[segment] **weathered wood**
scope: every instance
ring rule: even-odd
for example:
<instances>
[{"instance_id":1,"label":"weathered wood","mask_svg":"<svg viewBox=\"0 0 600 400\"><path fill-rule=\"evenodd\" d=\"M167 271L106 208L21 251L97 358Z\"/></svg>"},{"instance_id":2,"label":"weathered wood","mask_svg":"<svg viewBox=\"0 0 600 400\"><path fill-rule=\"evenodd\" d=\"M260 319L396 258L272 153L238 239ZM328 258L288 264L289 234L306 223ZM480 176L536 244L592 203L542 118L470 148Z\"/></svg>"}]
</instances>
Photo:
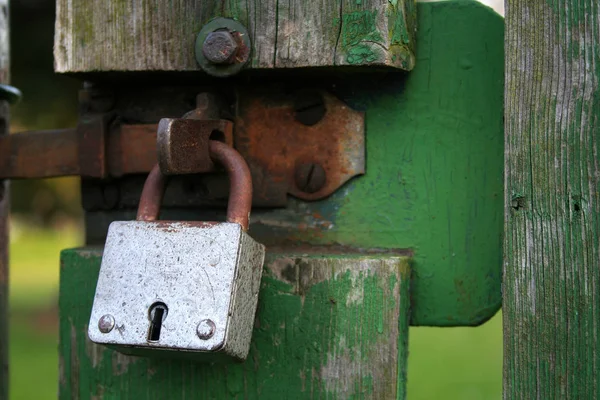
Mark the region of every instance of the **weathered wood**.
<instances>
[{"instance_id":1,"label":"weathered wood","mask_svg":"<svg viewBox=\"0 0 600 400\"><path fill-rule=\"evenodd\" d=\"M599 191L600 121L600 6L597 0L567 0L550 2L539 0L508 0L506 12L505 171L505 259L503 293L504 331L504 399L600 399L600 195Z\"/></svg>"},{"instance_id":2,"label":"weathered wood","mask_svg":"<svg viewBox=\"0 0 600 400\"><path fill-rule=\"evenodd\" d=\"M9 247L7 220L9 209L9 185L8 181L0 181L0 400L8 399L8 310L8 245ZM0 0L0 83L8 83L9 79L9 39L8 0ZM8 134L9 107L7 102L0 100L0 135Z\"/></svg>"},{"instance_id":3,"label":"weathered wood","mask_svg":"<svg viewBox=\"0 0 600 400\"><path fill-rule=\"evenodd\" d=\"M342 257L268 256L259 295L259 304L249 357L244 363L204 364L178 360L160 360L127 356L91 342L87 337L87 329L101 257L100 250L81 249L64 251L62 255L60 293L60 399L126 398L131 399L255 399L267 400L320 398L343 399L405 399L409 305L410 259L403 257L375 258L346 256Z\"/></svg>"},{"instance_id":4,"label":"weathered wood","mask_svg":"<svg viewBox=\"0 0 600 400\"><path fill-rule=\"evenodd\" d=\"M378 65L411 70L414 64L414 37L416 30L416 0L335 0L307 0L303 1L281 0L250 1L242 0L212 0L208 1L186 0L167 1L157 0L57 0L55 48L55 69L60 72L164 70L162 71L193 71L199 69L194 56L195 39L202 26L215 17L229 17L237 19L248 28L253 44L253 51L249 68L283 68L344 65Z\"/></svg>"}]
</instances>

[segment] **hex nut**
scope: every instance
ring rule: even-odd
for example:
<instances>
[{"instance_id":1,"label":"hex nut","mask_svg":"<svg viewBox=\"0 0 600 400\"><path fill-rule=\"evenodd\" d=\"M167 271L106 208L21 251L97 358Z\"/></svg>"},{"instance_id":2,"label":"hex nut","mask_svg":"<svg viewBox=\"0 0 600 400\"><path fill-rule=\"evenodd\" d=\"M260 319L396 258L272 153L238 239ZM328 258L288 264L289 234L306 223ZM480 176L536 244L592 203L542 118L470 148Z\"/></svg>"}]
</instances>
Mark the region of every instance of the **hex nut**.
<instances>
[{"instance_id":1,"label":"hex nut","mask_svg":"<svg viewBox=\"0 0 600 400\"><path fill-rule=\"evenodd\" d=\"M235 39L229 31L225 30L217 30L219 31L212 32L208 34L203 44L202 51L208 61L214 64L227 64L232 62L238 50L238 45Z\"/></svg>"}]
</instances>

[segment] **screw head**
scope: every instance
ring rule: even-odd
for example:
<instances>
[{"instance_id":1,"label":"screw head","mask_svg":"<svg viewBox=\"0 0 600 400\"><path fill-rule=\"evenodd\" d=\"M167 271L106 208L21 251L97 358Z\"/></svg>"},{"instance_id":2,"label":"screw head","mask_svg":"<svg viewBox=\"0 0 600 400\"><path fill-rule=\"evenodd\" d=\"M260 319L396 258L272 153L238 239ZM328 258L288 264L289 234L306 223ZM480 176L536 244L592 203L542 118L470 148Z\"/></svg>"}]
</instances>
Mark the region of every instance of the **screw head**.
<instances>
[{"instance_id":1,"label":"screw head","mask_svg":"<svg viewBox=\"0 0 600 400\"><path fill-rule=\"evenodd\" d=\"M205 319L201 321L200 322L197 327L197 334L199 338L203 340L207 340L209 339L214 335L216 327L213 321L209 319Z\"/></svg>"},{"instance_id":2,"label":"screw head","mask_svg":"<svg viewBox=\"0 0 600 400\"><path fill-rule=\"evenodd\" d=\"M203 44L202 51L208 61L214 64L226 64L231 63L238 49L238 45L235 39L229 31L225 30L219 30L208 34Z\"/></svg>"},{"instance_id":3,"label":"screw head","mask_svg":"<svg viewBox=\"0 0 600 400\"><path fill-rule=\"evenodd\" d=\"M106 314L99 319L98 326L100 332L105 333L109 333L114 328L115 324L115 320L113 316L109 314Z\"/></svg>"},{"instance_id":4,"label":"screw head","mask_svg":"<svg viewBox=\"0 0 600 400\"><path fill-rule=\"evenodd\" d=\"M310 194L315 193L322 189L326 182L326 173L322 166L316 163L305 163L297 167L295 173L295 181L298 188L302 191Z\"/></svg>"}]
</instances>

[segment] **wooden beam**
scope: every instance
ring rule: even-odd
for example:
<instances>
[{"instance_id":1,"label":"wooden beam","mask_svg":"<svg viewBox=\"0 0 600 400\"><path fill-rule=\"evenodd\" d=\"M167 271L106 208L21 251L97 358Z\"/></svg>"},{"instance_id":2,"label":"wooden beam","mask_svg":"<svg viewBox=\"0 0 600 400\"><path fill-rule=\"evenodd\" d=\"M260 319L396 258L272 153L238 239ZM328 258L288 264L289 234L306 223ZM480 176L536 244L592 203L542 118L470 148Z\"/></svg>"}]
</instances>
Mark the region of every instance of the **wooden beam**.
<instances>
[{"instance_id":1,"label":"wooden beam","mask_svg":"<svg viewBox=\"0 0 600 400\"><path fill-rule=\"evenodd\" d=\"M122 71L191 71L200 70L193 51L196 37L203 25L215 17L228 17L238 19L248 30L254 45L249 68L280 68L323 67L341 65L375 65L411 70L414 64L414 36L416 32L416 0L354 0L318 1L267 0L261 1L232 0L228 1L216 0L203 1L191 0L166 1L152 0L57 0L55 48L55 67L57 72Z\"/></svg>"},{"instance_id":2,"label":"wooden beam","mask_svg":"<svg viewBox=\"0 0 600 400\"><path fill-rule=\"evenodd\" d=\"M508 0L506 9L505 174L505 258L503 291L504 329L504 399L600 399L600 167L600 33L599 28L600 6L596 0L567 0L550 2L541 0Z\"/></svg>"},{"instance_id":3,"label":"wooden beam","mask_svg":"<svg viewBox=\"0 0 600 400\"><path fill-rule=\"evenodd\" d=\"M8 332L8 248L9 244L8 235L7 219L9 211L9 185L8 181L0 181L0 399L8 399ZM8 0L0 0L0 83L8 83L9 79L9 39ZM9 108L7 101L0 100L0 135L4 135L8 134Z\"/></svg>"}]
</instances>

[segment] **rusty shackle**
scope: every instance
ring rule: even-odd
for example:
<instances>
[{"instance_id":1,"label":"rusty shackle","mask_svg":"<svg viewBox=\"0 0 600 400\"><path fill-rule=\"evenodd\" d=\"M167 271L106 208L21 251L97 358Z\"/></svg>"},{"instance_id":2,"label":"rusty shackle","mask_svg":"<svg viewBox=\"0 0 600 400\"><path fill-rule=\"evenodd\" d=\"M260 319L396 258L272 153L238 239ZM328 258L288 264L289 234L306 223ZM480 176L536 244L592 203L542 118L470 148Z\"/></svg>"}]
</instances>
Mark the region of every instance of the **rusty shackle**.
<instances>
[{"instance_id":1,"label":"rusty shackle","mask_svg":"<svg viewBox=\"0 0 600 400\"><path fill-rule=\"evenodd\" d=\"M221 142L209 140L209 153L212 160L226 168L230 181L230 190L227 214L227 222L239 223L244 231L248 230L252 198L252 181L249 168L243 157L233 148ZM156 221L159 216L160 208L165 188L166 179L157 163L146 179L141 196L136 219L140 221Z\"/></svg>"}]
</instances>

